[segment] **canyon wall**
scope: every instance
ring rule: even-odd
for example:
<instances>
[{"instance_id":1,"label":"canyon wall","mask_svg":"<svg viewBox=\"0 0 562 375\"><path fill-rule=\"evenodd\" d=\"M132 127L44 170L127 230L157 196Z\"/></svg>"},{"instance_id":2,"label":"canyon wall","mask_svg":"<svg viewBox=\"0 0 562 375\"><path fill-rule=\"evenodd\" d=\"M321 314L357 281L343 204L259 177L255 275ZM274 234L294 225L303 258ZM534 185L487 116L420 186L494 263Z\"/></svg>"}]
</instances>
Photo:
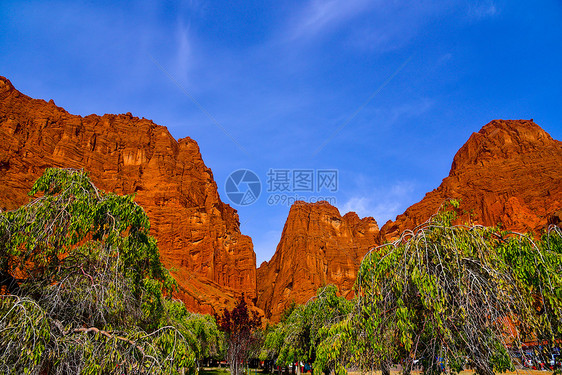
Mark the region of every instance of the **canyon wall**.
<instances>
[{"instance_id":1,"label":"canyon wall","mask_svg":"<svg viewBox=\"0 0 562 375\"><path fill-rule=\"evenodd\" d=\"M387 222L380 231L375 220L370 217L361 219L353 212L341 215L338 209L325 202L311 203L297 202L291 208L274 256L257 269L251 238L241 234L238 215L234 209L220 200L212 172L203 162L197 143L188 137L175 141L166 128L128 114L78 117L49 102L30 98L16 90L6 78L0 77L0 210L13 209L29 201L27 194L35 180L49 167L82 168L88 171L93 182L102 189L120 194L135 194L135 199L146 211L151 221L151 232L157 238L163 263L178 281L180 289L177 295L194 311L211 312L232 306L242 292L273 321L279 320L284 310L292 303L306 303L322 285L335 284L343 296L350 297L360 263L366 252L382 242L394 240L406 229L412 229L428 220L448 198L461 200L459 221L490 225L501 224L503 228L522 232L533 231L537 234L549 224L562 226L562 142L555 140L531 120L494 120L473 134L455 155L450 172L441 185L392 221Z\"/></svg>"},{"instance_id":2,"label":"canyon wall","mask_svg":"<svg viewBox=\"0 0 562 375\"><path fill-rule=\"evenodd\" d=\"M394 221L387 222L379 232L376 223L372 218L360 219L352 212L341 217L336 208L325 202L316 204L296 203L291 209L284 228L281 240L272 259L262 264L258 270L258 304L274 322L280 319L282 312L293 302L304 303L314 296L318 287L330 283L338 286L343 295L350 295L361 260L369 249L384 242L396 239L405 229L412 229L426 221L435 214L447 199L453 198L461 201L458 222L468 222L490 226L501 224L503 228L523 232L533 231L538 234L549 224L562 225L562 143L554 139L531 120L495 120L484 126L478 133L474 133L455 155L449 175L438 188L430 192L419 202L410 207Z\"/></svg>"},{"instance_id":3,"label":"canyon wall","mask_svg":"<svg viewBox=\"0 0 562 375\"><path fill-rule=\"evenodd\" d=\"M96 186L103 190L123 194L135 194L135 201L143 207L151 220L151 233L157 238L163 264L171 270L180 287L178 295L193 311L210 312L232 305L242 292L251 299L256 299L256 263L251 238L240 233L238 213L234 209L220 200L212 172L203 162L197 143L189 138L175 140L166 128L146 119L140 119L129 114L80 117L70 114L50 101L32 99L16 90L6 78L0 76L0 210L13 209L29 201L27 194L35 180L49 167L85 169Z\"/></svg>"},{"instance_id":4,"label":"canyon wall","mask_svg":"<svg viewBox=\"0 0 562 375\"><path fill-rule=\"evenodd\" d=\"M367 251L374 246L380 230L375 220L370 217L360 219L353 211L341 216L337 208L325 202L309 203L298 201L291 208L283 230L280 242L274 255L270 261L262 263L257 272L258 298L258 306L265 311L267 317L275 321L279 320L282 313L293 301L297 304L306 303L316 292L319 287L329 284L337 285L343 296L350 297L360 263Z\"/></svg>"}]
</instances>

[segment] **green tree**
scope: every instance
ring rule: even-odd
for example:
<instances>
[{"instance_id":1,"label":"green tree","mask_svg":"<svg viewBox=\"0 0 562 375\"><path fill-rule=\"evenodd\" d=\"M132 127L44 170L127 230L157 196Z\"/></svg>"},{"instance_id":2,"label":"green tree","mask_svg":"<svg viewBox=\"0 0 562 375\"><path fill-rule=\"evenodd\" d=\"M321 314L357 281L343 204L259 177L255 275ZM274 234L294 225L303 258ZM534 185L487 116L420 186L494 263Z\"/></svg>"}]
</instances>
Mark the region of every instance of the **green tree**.
<instances>
[{"instance_id":1,"label":"green tree","mask_svg":"<svg viewBox=\"0 0 562 375\"><path fill-rule=\"evenodd\" d=\"M381 368L385 374L392 363L401 363L406 374L412 369L414 359L421 359L425 373L437 373L445 369L456 373L468 364L480 374L491 374L514 368L509 349L520 347L523 341L536 336L554 341L561 338L562 296L562 252L560 232L550 232L538 243L530 236L478 226L450 225L455 216L446 210L412 232L408 231L395 243L384 245L370 252L362 262L356 284L359 302L348 325L341 324L332 335L343 335L356 352L355 361L364 368Z\"/></svg>"},{"instance_id":2,"label":"green tree","mask_svg":"<svg viewBox=\"0 0 562 375\"><path fill-rule=\"evenodd\" d=\"M169 317L173 324L183 335L188 342L190 347L194 353L197 369L200 369L201 361L207 358L217 358L224 356L225 346L224 336L217 325L215 318L207 314L200 314L189 312L183 303L174 302L170 303L166 302L166 310Z\"/></svg>"},{"instance_id":3,"label":"green tree","mask_svg":"<svg viewBox=\"0 0 562 375\"><path fill-rule=\"evenodd\" d=\"M331 327L347 319L353 307L353 303L338 295L338 289L333 284L318 289L316 296L304 305L291 307L291 312L287 317L267 332L260 359L275 359L278 365L287 366L299 361L313 364L315 371L330 373L333 369L340 370L330 356L330 350L318 349L332 347L324 341L334 339L328 335Z\"/></svg>"},{"instance_id":4,"label":"green tree","mask_svg":"<svg viewBox=\"0 0 562 375\"><path fill-rule=\"evenodd\" d=\"M29 195L42 195L18 210L0 213L0 272L4 292L0 297L0 371L11 374L124 373L180 373L183 368L195 368L195 354L183 330L175 328L167 310L180 303L165 300L164 295L174 288L175 283L160 261L155 239L149 235L149 220L142 208L135 203L132 196L120 196L98 190L83 171L48 169L35 183Z\"/></svg>"}]
</instances>

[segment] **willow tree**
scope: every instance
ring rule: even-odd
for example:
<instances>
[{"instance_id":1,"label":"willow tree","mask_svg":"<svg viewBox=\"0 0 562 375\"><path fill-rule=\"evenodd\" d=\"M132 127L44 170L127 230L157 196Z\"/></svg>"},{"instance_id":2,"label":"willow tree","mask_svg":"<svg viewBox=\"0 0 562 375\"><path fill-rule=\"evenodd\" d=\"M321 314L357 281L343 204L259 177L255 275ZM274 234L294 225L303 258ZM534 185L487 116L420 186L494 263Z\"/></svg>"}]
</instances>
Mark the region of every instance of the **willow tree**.
<instances>
[{"instance_id":1,"label":"willow tree","mask_svg":"<svg viewBox=\"0 0 562 375\"><path fill-rule=\"evenodd\" d=\"M175 373L194 367L195 355L184 330L176 328L170 312L179 303L165 300L164 294L173 290L174 281L160 261L155 239L149 235L149 220L142 208L133 202L133 196L121 196L100 191L90 181L84 171L49 169L35 183L29 195L41 196L17 210L0 213L0 273L3 293L0 297L0 372L13 374L120 373Z\"/></svg>"},{"instance_id":2,"label":"willow tree","mask_svg":"<svg viewBox=\"0 0 562 375\"><path fill-rule=\"evenodd\" d=\"M391 364L401 363L406 374L411 370L416 359L420 359L425 373L457 372L468 365L481 375L513 369L513 356L524 342L538 337L552 343L562 338L562 244L560 231L554 228L544 236L542 241L536 241L530 236L479 226L451 226L452 214L445 211L413 231L406 231L398 241L373 249L364 259L361 265L356 285L359 302L352 317L334 329L333 336L347 337L355 352L355 362L365 368L381 368L386 374Z\"/></svg>"},{"instance_id":3,"label":"willow tree","mask_svg":"<svg viewBox=\"0 0 562 375\"><path fill-rule=\"evenodd\" d=\"M330 335L330 328L349 318L354 303L339 295L337 287L332 284L318 289L317 294L304 305L294 306L281 322L268 330L260 359L274 359L278 365L286 366L299 362L310 363L318 373L324 372L328 374L333 370L340 373L342 368L339 361L330 354L334 352L331 343L333 339ZM325 342L327 339L330 343Z\"/></svg>"},{"instance_id":4,"label":"willow tree","mask_svg":"<svg viewBox=\"0 0 562 375\"><path fill-rule=\"evenodd\" d=\"M225 340L224 335L220 331L216 321L213 315L193 313L187 310L184 304L180 303L170 303L166 301L166 312L175 328L181 332L188 343L194 355L196 368L199 369L203 361L210 358L224 358L225 354Z\"/></svg>"}]
</instances>

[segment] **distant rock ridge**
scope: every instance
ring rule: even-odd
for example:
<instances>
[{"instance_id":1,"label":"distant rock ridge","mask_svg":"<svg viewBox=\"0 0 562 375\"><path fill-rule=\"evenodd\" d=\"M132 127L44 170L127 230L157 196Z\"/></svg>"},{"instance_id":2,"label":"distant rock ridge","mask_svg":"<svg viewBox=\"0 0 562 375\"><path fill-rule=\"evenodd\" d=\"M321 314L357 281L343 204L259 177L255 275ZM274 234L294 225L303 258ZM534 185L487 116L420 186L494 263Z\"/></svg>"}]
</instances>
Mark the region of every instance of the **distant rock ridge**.
<instances>
[{"instance_id":1,"label":"distant rock ridge","mask_svg":"<svg viewBox=\"0 0 562 375\"><path fill-rule=\"evenodd\" d=\"M27 191L47 167L83 168L88 171L93 182L102 189L120 194L136 194L135 200L146 210L151 222L151 233L157 238L163 264L171 270L180 287L178 295L193 311L212 312L232 305L242 292L251 299L256 299L256 272L255 255L250 237L241 234L238 215L234 209L221 201L210 169L205 166L196 142L190 138L175 140L165 127L157 125L149 120L133 117L130 113L118 115L91 115L83 117L70 114L50 101L32 99L16 90L8 79L0 76L0 210L13 209L28 201Z\"/></svg>"},{"instance_id":2,"label":"distant rock ridge","mask_svg":"<svg viewBox=\"0 0 562 375\"><path fill-rule=\"evenodd\" d=\"M319 287L329 284L336 284L344 296L350 296L360 263L364 255L375 243L379 230L376 221L370 217L360 219L354 211L341 216L337 208L326 202L308 203L297 201L291 208L283 230L280 242L274 255L269 262L263 262L257 272L258 298L257 306L266 312L266 316L274 321L278 321L282 313L293 301L298 304L306 303L316 292Z\"/></svg>"},{"instance_id":3,"label":"distant rock ridge","mask_svg":"<svg viewBox=\"0 0 562 375\"><path fill-rule=\"evenodd\" d=\"M468 140L455 155L450 172L438 188L430 192L419 202L411 206L393 222L389 221L381 229L381 239L388 240L396 238L403 230L412 228L426 221L441 205L448 198L461 199L461 208L467 212L461 216L460 221L471 220L476 223L489 226L500 224L506 229L522 232L533 231L537 234L544 229L553 213L562 208L562 142L555 140L541 128L531 120L494 120L487 124L477 133L473 133Z\"/></svg>"}]
</instances>

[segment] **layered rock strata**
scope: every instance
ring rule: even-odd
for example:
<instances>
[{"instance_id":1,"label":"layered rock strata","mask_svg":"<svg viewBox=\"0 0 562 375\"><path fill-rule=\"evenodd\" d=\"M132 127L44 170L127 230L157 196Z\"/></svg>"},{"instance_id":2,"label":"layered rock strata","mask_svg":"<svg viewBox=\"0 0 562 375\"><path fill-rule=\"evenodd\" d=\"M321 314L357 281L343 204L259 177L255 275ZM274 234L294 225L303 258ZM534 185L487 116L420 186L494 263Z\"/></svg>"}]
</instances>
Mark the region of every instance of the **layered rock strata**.
<instances>
[{"instance_id":1,"label":"layered rock strata","mask_svg":"<svg viewBox=\"0 0 562 375\"><path fill-rule=\"evenodd\" d=\"M293 301L298 304L306 303L316 292L319 287L329 284L335 284L344 296L351 296L358 269L362 259L368 250L374 246L379 230L376 221L370 217L361 219L353 211L341 216L337 208L325 202L309 203L298 201L291 208L278 246L274 255L270 261L262 263L257 272L258 298L258 306L266 312L266 316L274 321L278 321L282 313Z\"/></svg>"},{"instance_id":2,"label":"layered rock strata","mask_svg":"<svg viewBox=\"0 0 562 375\"><path fill-rule=\"evenodd\" d=\"M157 238L162 261L172 272L180 287L178 295L192 310L203 312L210 312L231 305L242 292L251 299L256 299L256 271L255 256L251 239L241 234L237 211L221 201L210 169L204 165L197 143L189 138L175 140L166 128L146 119L140 119L128 113L119 115L91 115L83 117L70 114L50 101L32 99L16 90L6 78L0 77L0 209L14 209L28 201L27 191L47 167L82 168L88 171L94 184L104 190L122 194L135 194L135 201L145 209L151 221L151 233Z\"/></svg>"}]
</instances>

